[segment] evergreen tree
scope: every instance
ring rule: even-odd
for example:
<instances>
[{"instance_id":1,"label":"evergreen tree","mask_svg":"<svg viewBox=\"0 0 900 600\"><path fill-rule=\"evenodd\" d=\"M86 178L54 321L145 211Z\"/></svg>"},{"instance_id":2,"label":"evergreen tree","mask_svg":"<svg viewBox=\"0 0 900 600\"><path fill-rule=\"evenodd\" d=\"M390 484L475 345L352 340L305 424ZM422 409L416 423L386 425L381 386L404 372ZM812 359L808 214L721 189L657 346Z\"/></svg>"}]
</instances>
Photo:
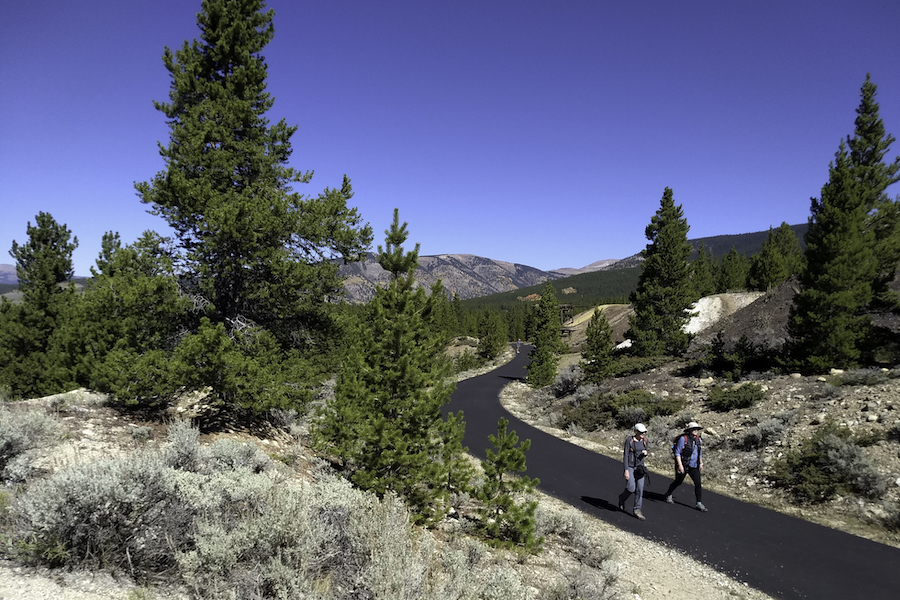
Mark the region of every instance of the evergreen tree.
<instances>
[{"instance_id":1,"label":"evergreen tree","mask_svg":"<svg viewBox=\"0 0 900 600\"><path fill-rule=\"evenodd\" d=\"M533 387L542 387L551 384L556 376L559 354L562 344L560 337L561 333L561 321L559 305L555 292L551 284L547 282L542 290L540 302L533 312L533 322L531 336L534 347L530 354L530 362L527 368L529 385Z\"/></svg>"},{"instance_id":2,"label":"evergreen tree","mask_svg":"<svg viewBox=\"0 0 900 600\"><path fill-rule=\"evenodd\" d=\"M717 270L714 260L710 251L706 249L704 243L700 242L697 258L692 262L691 283L695 295L699 298L705 297L716 293L716 274Z\"/></svg>"},{"instance_id":3,"label":"evergreen tree","mask_svg":"<svg viewBox=\"0 0 900 600\"><path fill-rule=\"evenodd\" d=\"M847 368L859 364L865 339L869 333L870 319L860 312L873 298L872 284L878 271L874 255L874 232L867 226L868 209L860 183L854 174L851 160L843 140L829 169L829 181L823 186L820 199L812 198L809 228L806 234L806 266L800 278L801 291L795 296L789 319L789 352L799 365L818 370L833 367Z\"/></svg>"},{"instance_id":4,"label":"evergreen tree","mask_svg":"<svg viewBox=\"0 0 900 600\"><path fill-rule=\"evenodd\" d=\"M608 376L613 359L614 345L612 337L613 333L608 321L598 306L594 311L586 330L586 339L582 355L581 367L585 379L590 382L599 383Z\"/></svg>"},{"instance_id":5,"label":"evergreen tree","mask_svg":"<svg viewBox=\"0 0 900 600\"><path fill-rule=\"evenodd\" d=\"M759 253L755 255L751 261L748 281L751 289L762 291L768 291L776 287L791 277L799 274L803 263L803 255L796 235L787 223L783 222L777 230L769 229L767 236Z\"/></svg>"},{"instance_id":6,"label":"evergreen tree","mask_svg":"<svg viewBox=\"0 0 900 600\"><path fill-rule=\"evenodd\" d=\"M892 163L885 162L885 157L895 138L886 132L883 122L879 115L879 106L875 99L877 88L868 74L861 89L861 100L856 112L854 136L847 140L851 172L858 183L862 202L867 208L869 217L867 225L874 235L874 255L877 262L877 270L873 286L874 300L878 306L896 308L898 303L897 295L888 288L895 275L900 257L900 202L889 198L886 191L889 186L900 180L900 156L894 158Z\"/></svg>"},{"instance_id":7,"label":"evergreen tree","mask_svg":"<svg viewBox=\"0 0 900 600\"><path fill-rule=\"evenodd\" d=\"M723 293L746 290L749 272L749 264L745 255L738 253L736 249L732 247L723 259L719 276L719 281L717 287L717 293Z\"/></svg>"},{"instance_id":8,"label":"evergreen tree","mask_svg":"<svg viewBox=\"0 0 900 600\"><path fill-rule=\"evenodd\" d=\"M477 350L480 357L486 360L492 360L498 356L506 346L507 340L506 323L498 312L494 310L485 310L482 314L479 330L479 341Z\"/></svg>"},{"instance_id":9,"label":"evergreen tree","mask_svg":"<svg viewBox=\"0 0 900 600\"><path fill-rule=\"evenodd\" d=\"M315 435L318 447L342 458L352 471L352 480L359 486L383 495L390 489L402 496L412 508L418 521L430 523L444 515L449 484L459 484L462 421L460 413L444 422L439 409L449 400L454 386L449 379L450 363L445 357L443 340L433 334L434 307L439 294L426 295L424 289L415 287L415 269L418 262L418 246L408 254L402 247L408 236L405 222L401 227L396 209L392 226L386 233L386 245L378 248L379 263L391 276L389 285L378 289L354 337L356 341L343 362L335 390L335 397L322 409Z\"/></svg>"},{"instance_id":10,"label":"evergreen tree","mask_svg":"<svg viewBox=\"0 0 900 600\"><path fill-rule=\"evenodd\" d=\"M626 337L632 341L633 352L640 356L651 356L667 354L680 355L686 350L691 337L683 329L690 318L690 307L698 298L691 285L691 269L688 259L693 249L687 239L689 228L681 207L674 204L672 189L666 187L659 208L644 232L650 242L642 252L644 258L637 288L631 295L630 301L634 310Z\"/></svg>"},{"instance_id":11,"label":"evergreen tree","mask_svg":"<svg viewBox=\"0 0 900 600\"><path fill-rule=\"evenodd\" d=\"M79 244L65 224L59 225L49 213L40 212L36 217L36 225L28 223L26 231L29 240L21 246L14 240L10 254L15 260L22 300L21 304L15 306L3 298L3 307L0 311L0 385L7 386L14 396L40 396L60 392L71 380L71 375L53 361L51 339L56 329L63 326L67 305L76 301L75 287L66 284L73 277L72 254Z\"/></svg>"},{"instance_id":12,"label":"evergreen tree","mask_svg":"<svg viewBox=\"0 0 900 600\"><path fill-rule=\"evenodd\" d=\"M132 402L142 397L166 395L174 391L155 387L151 390L140 390L132 377L141 358L153 352L172 352L189 322L189 310L196 307L180 291L171 259L164 249L167 240L148 230L134 244L122 247L118 233L108 232L103 236L101 251L92 270L93 279L86 286L77 326L71 328L62 341L81 385L111 393L121 401ZM172 388L180 387L184 382L176 382Z\"/></svg>"},{"instance_id":13,"label":"evergreen tree","mask_svg":"<svg viewBox=\"0 0 900 600\"><path fill-rule=\"evenodd\" d=\"M266 115L275 101L266 90L267 68L261 52L274 36L273 10L264 11L264 0L203 0L197 19L201 37L175 51L166 48L163 61L171 76L170 103L155 102L155 107L165 115L170 129L170 144L159 149L167 167L151 180L135 185L142 202L152 205L152 213L162 216L175 231L179 261L178 268L210 304L213 321L223 323L229 332L247 327L249 321L269 328L286 345L316 347L332 325L328 302L342 290L336 257L357 259L371 242L371 228L363 226L355 208L347 207L353 191L346 176L339 189L327 189L313 199L293 191L292 184L310 182L311 173L300 173L287 166L292 150L290 140L297 128L280 121L271 125Z\"/></svg>"},{"instance_id":14,"label":"evergreen tree","mask_svg":"<svg viewBox=\"0 0 900 600\"><path fill-rule=\"evenodd\" d=\"M508 420L502 417L498 423L498 435L489 435L489 440L496 450L486 449L486 460L481 462L486 479L476 495L484 506L480 509L482 530L495 544L508 547L518 546L529 552L539 553L544 537L536 537L535 514L538 502L525 500L518 504L512 495L532 493L540 481L520 474L526 471L526 453L532 441L526 440L520 444L515 430L507 432ZM506 477L518 472L517 477Z\"/></svg>"}]
</instances>

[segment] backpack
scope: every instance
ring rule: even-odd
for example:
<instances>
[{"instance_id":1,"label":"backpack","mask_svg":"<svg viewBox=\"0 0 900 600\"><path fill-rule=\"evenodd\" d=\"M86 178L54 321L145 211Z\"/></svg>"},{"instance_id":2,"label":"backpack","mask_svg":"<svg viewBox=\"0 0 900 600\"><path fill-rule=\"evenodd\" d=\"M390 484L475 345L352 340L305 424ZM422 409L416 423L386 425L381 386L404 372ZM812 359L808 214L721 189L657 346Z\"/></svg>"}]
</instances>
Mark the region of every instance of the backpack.
<instances>
[{"instance_id":1,"label":"backpack","mask_svg":"<svg viewBox=\"0 0 900 600\"><path fill-rule=\"evenodd\" d=\"M686 433L682 433L675 437L671 446L672 455L674 460L676 456L676 450L679 439L683 437L685 438L685 442L681 452L682 464L686 467L689 460L693 452L694 443L694 437Z\"/></svg>"}]
</instances>

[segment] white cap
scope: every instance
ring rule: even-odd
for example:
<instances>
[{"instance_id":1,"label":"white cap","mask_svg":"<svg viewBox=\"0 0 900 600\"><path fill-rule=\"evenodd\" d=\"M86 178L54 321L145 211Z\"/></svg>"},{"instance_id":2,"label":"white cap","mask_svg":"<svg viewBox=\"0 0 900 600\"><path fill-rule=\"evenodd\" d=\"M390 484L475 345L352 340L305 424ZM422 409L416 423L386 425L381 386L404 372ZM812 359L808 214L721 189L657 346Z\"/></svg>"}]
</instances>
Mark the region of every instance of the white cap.
<instances>
[{"instance_id":1,"label":"white cap","mask_svg":"<svg viewBox=\"0 0 900 600\"><path fill-rule=\"evenodd\" d=\"M647 430L646 426L641 423L638 423L634 425L634 429L635 431L643 433L647 431Z\"/></svg>"}]
</instances>

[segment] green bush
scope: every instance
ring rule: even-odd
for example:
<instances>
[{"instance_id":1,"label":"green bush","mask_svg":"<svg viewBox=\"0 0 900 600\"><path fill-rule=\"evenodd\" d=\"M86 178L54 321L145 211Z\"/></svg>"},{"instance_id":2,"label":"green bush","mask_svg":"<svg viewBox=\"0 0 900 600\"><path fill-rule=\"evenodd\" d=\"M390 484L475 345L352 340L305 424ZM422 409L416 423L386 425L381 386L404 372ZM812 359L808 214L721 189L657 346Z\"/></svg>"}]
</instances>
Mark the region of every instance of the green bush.
<instances>
[{"instance_id":1,"label":"green bush","mask_svg":"<svg viewBox=\"0 0 900 600\"><path fill-rule=\"evenodd\" d=\"M643 357L624 355L618 357L611 364L607 377L624 377L650 371L671 361L672 357L663 356Z\"/></svg>"},{"instance_id":2,"label":"green bush","mask_svg":"<svg viewBox=\"0 0 900 600\"><path fill-rule=\"evenodd\" d=\"M828 501L838 494L855 494L869 498L879 498L886 492L888 481L869 460L861 447L854 443L850 430L836 425L829 421L821 427L796 450L790 452L774 465L772 479L775 484L790 491L795 498L801 502L816 503Z\"/></svg>"},{"instance_id":3,"label":"green bush","mask_svg":"<svg viewBox=\"0 0 900 600\"><path fill-rule=\"evenodd\" d=\"M465 350L453 358L454 370L455 373L460 373L474 369L484 364L484 361L478 357L475 353L469 350Z\"/></svg>"},{"instance_id":4,"label":"green bush","mask_svg":"<svg viewBox=\"0 0 900 600\"><path fill-rule=\"evenodd\" d=\"M642 422L657 416L668 416L676 413L685 407L686 401L680 397L657 397L639 388L623 393L615 394L597 394L576 404L565 407L557 423L558 426L565 429L572 425L576 425L586 431L593 431L598 428L613 424L618 427L625 428L633 426L635 417L639 417Z\"/></svg>"},{"instance_id":5,"label":"green bush","mask_svg":"<svg viewBox=\"0 0 900 600\"><path fill-rule=\"evenodd\" d=\"M713 386L709 391L707 403L712 410L719 412L726 412L738 409L748 408L765 398L765 392L759 384L753 383L747 384L726 389L718 385Z\"/></svg>"}]
</instances>

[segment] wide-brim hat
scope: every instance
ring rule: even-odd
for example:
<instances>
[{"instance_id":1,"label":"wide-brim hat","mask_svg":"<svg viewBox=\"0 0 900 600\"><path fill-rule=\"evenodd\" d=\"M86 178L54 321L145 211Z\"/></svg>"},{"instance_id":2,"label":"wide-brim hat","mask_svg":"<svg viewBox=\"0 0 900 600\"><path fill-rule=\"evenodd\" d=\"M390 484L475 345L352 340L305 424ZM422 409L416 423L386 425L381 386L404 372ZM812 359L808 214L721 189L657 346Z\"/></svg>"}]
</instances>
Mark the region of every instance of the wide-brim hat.
<instances>
[{"instance_id":1,"label":"wide-brim hat","mask_svg":"<svg viewBox=\"0 0 900 600\"><path fill-rule=\"evenodd\" d=\"M636 423L634 426L634 430L638 432L644 433L648 431L645 425L641 423Z\"/></svg>"},{"instance_id":2,"label":"wide-brim hat","mask_svg":"<svg viewBox=\"0 0 900 600\"><path fill-rule=\"evenodd\" d=\"M691 421L687 424L684 429L684 432L688 432L692 430L700 430L704 428L701 426L696 422Z\"/></svg>"}]
</instances>

